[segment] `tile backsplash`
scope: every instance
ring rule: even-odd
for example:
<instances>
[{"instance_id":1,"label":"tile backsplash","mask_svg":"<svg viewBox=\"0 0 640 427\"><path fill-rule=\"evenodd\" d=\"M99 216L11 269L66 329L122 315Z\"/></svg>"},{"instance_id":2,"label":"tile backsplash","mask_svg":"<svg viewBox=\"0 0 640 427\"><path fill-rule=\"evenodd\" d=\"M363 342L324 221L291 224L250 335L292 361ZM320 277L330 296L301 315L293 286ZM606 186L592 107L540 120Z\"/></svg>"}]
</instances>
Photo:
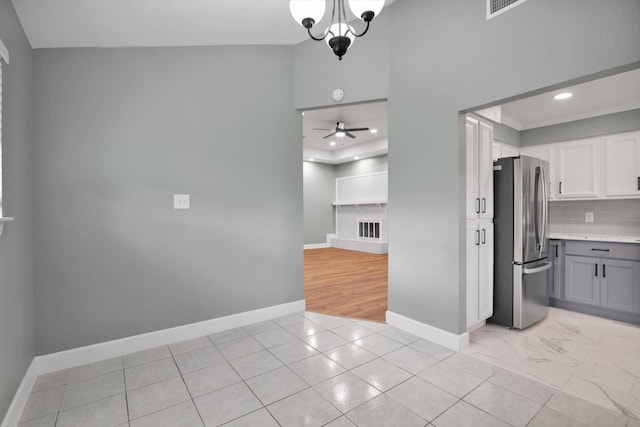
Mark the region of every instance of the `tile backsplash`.
<instances>
[{"instance_id":1,"label":"tile backsplash","mask_svg":"<svg viewBox=\"0 0 640 427\"><path fill-rule=\"evenodd\" d=\"M640 236L640 199L626 199L620 200L567 201L550 201L549 206L549 228L551 233L586 234L617 236ZM586 212L594 212L594 222L589 223L584 220Z\"/></svg>"}]
</instances>

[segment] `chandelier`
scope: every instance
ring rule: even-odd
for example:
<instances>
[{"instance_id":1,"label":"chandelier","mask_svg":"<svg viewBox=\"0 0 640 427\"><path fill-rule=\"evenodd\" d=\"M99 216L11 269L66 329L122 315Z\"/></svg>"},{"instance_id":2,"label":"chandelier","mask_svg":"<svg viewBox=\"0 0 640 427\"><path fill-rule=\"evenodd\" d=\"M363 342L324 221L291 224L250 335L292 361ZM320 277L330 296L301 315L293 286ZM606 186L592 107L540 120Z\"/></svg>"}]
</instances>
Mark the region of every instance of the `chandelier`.
<instances>
[{"instance_id":1,"label":"chandelier","mask_svg":"<svg viewBox=\"0 0 640 427\"><path fill-rule=\"evenodd\" d=\"M346 0L333 0L333 5L330 24L321 36L316 37L311 32L312 27L321 20L324 15L326 5L324 0L290 0L290 11L296 22L306 28L311 39L318 41L325 40L340 61L354 41L356 37L360 37L367 33L370 23L382 10L385 0L347 0L352 13L366 23L366 27L360 34L356 33L353 27L347 23L347 16L344 4Z\"/></svg>"}]
</instances>

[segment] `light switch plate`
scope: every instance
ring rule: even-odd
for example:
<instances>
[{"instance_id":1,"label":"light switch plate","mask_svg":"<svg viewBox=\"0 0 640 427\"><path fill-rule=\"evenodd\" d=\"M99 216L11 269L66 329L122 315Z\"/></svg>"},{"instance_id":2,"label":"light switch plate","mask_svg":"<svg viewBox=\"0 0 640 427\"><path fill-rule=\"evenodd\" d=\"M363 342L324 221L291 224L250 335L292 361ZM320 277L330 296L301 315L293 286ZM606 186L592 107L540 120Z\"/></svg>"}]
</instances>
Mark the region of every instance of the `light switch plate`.
<instances>
[{"instance_id":1,"label":"light switch plate","mask_svg":"<svg viewBox=\"0 0 640 427\"><path fill-rule=\"evenodd\" d=\"M188 194L174 194L174 209L189 209L190 207L190 195Z\"/></svg>"},{"instance_id":2,"label":"light switch plate","mask_svg":"<svg viewBox=\"0 0 640 427\"><path fill-rule=\"evenodd\" d=\"M594 213L592 212L586 212L585 215L585 222L589 223L593 223L594 221Z\"/></svg>"}]
</instances>

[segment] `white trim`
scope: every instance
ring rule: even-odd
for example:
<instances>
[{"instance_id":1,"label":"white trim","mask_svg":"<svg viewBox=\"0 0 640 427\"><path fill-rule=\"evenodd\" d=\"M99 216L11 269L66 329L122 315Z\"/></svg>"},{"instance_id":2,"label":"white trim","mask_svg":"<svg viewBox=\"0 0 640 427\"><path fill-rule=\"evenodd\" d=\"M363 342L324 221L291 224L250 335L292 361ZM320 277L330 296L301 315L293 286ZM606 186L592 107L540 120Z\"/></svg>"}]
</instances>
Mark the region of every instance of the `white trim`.
<instances>
[{"instance_id":1,"label":"white trim","mask_svg":"<svg viewBox=\"0 0 640 427\"><path fill-rule=\"evenodd\" d=\"M386 311L386 319L388 324L425 339L441 345L455 351L461 351L465 349L469 346L469 334L466 332L458 335L412 319L390 311Z\"/></svg>"},{"instance_id":2,"label":"white trim","mask_svg":"<svg viewBox=\"0 0 640 427\"><path fill-rule=\"evenodd\" d=\"M8 50L1 40L0 41L0 57L5 60L6 63L9 64L9 54Z\"/></svg>"},{"instance_id":3,"label":"white trim","mask_svg":"<svg viewBox=\"0 0 640 427\"><path fill-rule=\"evenodd\" d=\"M319 243L317 244L305 244L304 247L305 251L307 249L313 249L328 248L331 246L327 243Z\"/></svg>"},{"instance_id":4,"label":"white trim","mask_svg":"<svg viewBox=\"0 0 640 427\"><path fill-rule=\"evenodd\" d=\"M18 425L29 396L32 389L38 376L37 361L34 359L27 370L14 396L13 400L0 425L0 427L14 427Z\"/></svg>"},{"instance_id":5,"label":"white trim","mask_svg":"<svg viewBox=\"0 0 640 427\"><path fill-rule=\"evenodd\" d=\"M222 317L195 323L114 340L36 357L37 374L43 374L95 362L113 357L173 343L255 323L304 311L305 307L305 300L301 300L292 302Z\"/></svg>"},{"instance_id":6,"label":"white trim","mask_svg":"<svg viewBox=\"0 0 640 427\"><path fill-rule=\"evenodd\" d=\"M488 20L497 16L525 2L527 0L520 0L511 4L511 5L504 7L501 9L493 13L489 12L491 11L490 4L491 0L486 0L486 19Z\"/></svg>"},{"instance_id":7,"label":"white trim","mask_svg":"<svg viewBox=\"0 0 640 427\"><path fill-rule=\"evenodd\" d=\"M356 239L338 238L334 237L329 240L330 247L376 254L384 254L388 253L388 242L376 239L374 240Z\"/></svg>"}]
</instances>

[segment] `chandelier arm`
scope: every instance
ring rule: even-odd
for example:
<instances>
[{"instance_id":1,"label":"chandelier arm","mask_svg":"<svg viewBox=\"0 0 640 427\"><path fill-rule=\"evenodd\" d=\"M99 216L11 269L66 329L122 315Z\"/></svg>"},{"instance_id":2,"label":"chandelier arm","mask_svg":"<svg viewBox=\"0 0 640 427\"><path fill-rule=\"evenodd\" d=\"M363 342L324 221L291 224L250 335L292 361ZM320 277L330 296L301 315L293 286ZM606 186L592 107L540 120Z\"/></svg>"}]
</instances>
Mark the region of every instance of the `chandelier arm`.
<instances>
[{"instance_id":1,"label":"chandelier arm","mask_svg":"<svg viewBox=\"0 0 640 427\"><path fill-rule=\"evenodd\" d=\"M321 41L325 39L328 33L329 32L325 32L325 34L320 38L315 37L311 32L311 29L309 28L307 29L309 37L313 40L317 41Z\"/></svg>"},{"instance_id":2,"label":"chandelier arm","mask_svg":"<svg viewBox=\"0 0 640 427\"><path fill-rule=\"evenodd\" d=\"M370 21L367 21L366 24L367 24L366 27L362 33L358 34L354 33L350 31L355 37L360 37L364 36L367 32L369 28L370 24Z\"/></svg>"}]
</instances>

